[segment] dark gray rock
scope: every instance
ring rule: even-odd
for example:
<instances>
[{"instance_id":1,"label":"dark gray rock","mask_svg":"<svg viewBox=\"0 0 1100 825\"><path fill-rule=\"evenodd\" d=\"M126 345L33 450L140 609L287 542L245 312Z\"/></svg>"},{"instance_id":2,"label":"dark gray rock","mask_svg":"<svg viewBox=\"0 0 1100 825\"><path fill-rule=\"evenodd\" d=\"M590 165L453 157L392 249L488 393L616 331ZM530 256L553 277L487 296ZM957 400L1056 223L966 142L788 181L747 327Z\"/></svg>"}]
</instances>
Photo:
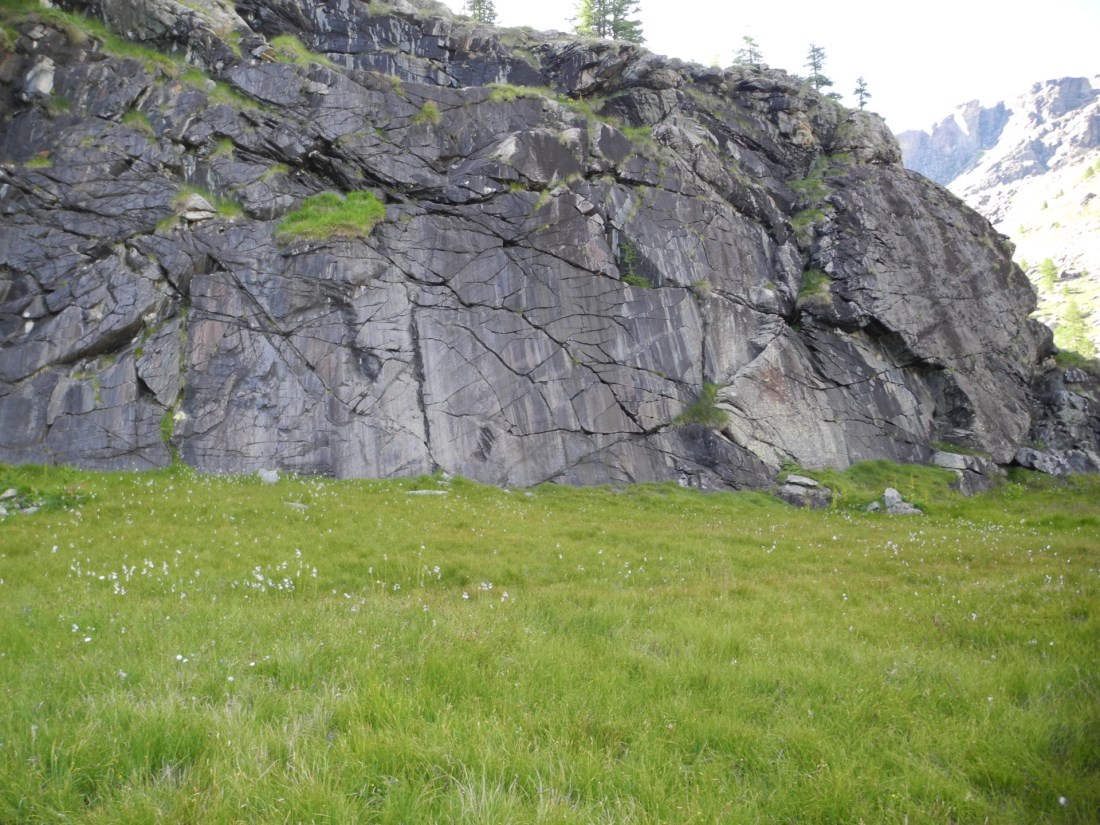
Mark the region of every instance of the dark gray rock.
<instances>
[{"instance_id":1,"label":"dark gray rock","mask_svg":"<svg viewBox=\"0 0 1100 825\"><path fill-rule=\"evenodd\" d=\"M176 0L71 0L63 5L96 18L108 20L116 32L136 42L164 52L181 55L206 68L220 68L236 57L234 50L229 44L231 34L244 34L249 29L235 11L231 0L202 0L198 2L180 2Z\"/></svg>"},{"instance_id":2,"label":"dark gray rock","mask_svg":"<svg viewBox=\"0 0 1100 825\"><path fill-rule=\"evenodd\" d=\"M815 480L800 474L788 473L776 491L776 495L780 498L795 506L817 509L829 506L833 500L833 491L823 486Z\"/></svg>"},{"instance_id":3,"label":"dark gray rock","mask_svg":"<svg viewBox=\"0 0 1100 825\"><path fill-rule=\"evenodd\" d=\"M1063 370L1058 368L1052 359L1045 361L1032 383L1034 415L1027 440L1033 445L1043 445L1041 449L1059 451L1081 449L1100 454L1100 382L1095 373L1078 368Z\"/></svg>"},{"instance_id":4,"label":"dark gray rock","mask_svg":"<svg viewBox=\"0 0 1100 825\"><path fill-rule=\"evenodd\" d=\"M907 502L901 501L891 505L886 508L887 513L891 515L923 515L922 510Z\"/></svg>"},{"instance_id":5,"label":"dark gray rock","mask_svg":"<svg viewBox=\"0 0 1100 825\"><path fill-rule=\"evenodd\" d=\"M1015 463L1026 468L1054 476L1064 476L1076 473L1093 473L1100 472L1100 454L1087 450L1065 450L1043 451L1025 447L1019 450L1015 457Z\"/></svg>"},{"instance_id":6,"label":"dark gray rock","mask_svg":"<svg viewBox=\"0 0 1100 825\"><path fill-rule=\"evenodd\" d=\"M990 489L996 479L1004 475L1004 470L987 457L936 450L932 455L932 464L955 471L957 481L952 486L967 496Z\"/></svg>"},{"instance_id":7,"label":"dark gray rock","mask_svg":"<svg viewBox=\"0 0 1100 825\"><path fill-rule=\"evenodd\" d=\"M174 203L178 215L185 220L192 222L212 219L217 216L217 209L204 197L196 193L189 193Z\"/></svg>"},{"instance_id":8,"label":"dark gray rock","mask_svg":"<svg viewBox=\"0 0 1100 825\"><path fill-rule=\"evenodd\" d=\"M673 480L700 489L771 487L783 463L835 469L869 458L926 462L940 439L1011 461L1032 423L1030 388L1043 337L1026 321L1035 297L990 226L941 189L899 167L897 147L877 117L843 110L783 72L759 69L711 70L652 55L633 45L482 28L425 1L387 10L349 3L67 0L66 7L89 12L200 70L170 76L96 42L78 50L46 25L37 42L20 36L1 97L9 108L0 145L0 439L0 461L68 462L95 467L161 467L173 458L216 472L285 471L379 477L447 471L502 485ZM293 239L278 233L280 221L309 195L328 190L372 192L386 203L386 219L362 236ZM27 74L43 56L54 62L53 84L72 104L60 115L37 96L21 100ZM318 55L310 66L283 62L267 41L292 33ZM789 478L783 489L801 505L828 504L830 492ZM707 384L718 386L713 410L692 410ZM490 86L512 82L556 91Z\"/></svg>"}]
</instances>

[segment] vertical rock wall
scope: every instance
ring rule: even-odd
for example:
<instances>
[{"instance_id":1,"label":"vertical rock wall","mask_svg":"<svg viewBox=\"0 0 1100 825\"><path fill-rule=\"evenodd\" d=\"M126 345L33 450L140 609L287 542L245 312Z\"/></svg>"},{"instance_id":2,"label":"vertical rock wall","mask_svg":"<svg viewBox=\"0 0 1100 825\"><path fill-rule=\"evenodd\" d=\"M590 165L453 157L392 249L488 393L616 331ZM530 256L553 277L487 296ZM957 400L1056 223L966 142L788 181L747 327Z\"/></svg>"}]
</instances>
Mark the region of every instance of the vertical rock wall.
<instances>
[{"instance_id":1,"label":"vertical rock wall","mask_svg":"<svg viewBox=\"0 0 1100 825\"><path fill-rule=\"evenodd\" d=\"M76 38L50 14L10 20L16 46L3 63L0 193L0 461L70 462L95 467L152 467L178 457L206 471L244 472L266 467L343 476L404 476L442 469L497 484L666 480L714 487L767 485L784 462L834 468L872 457L925 461L935 441L951 441L1007 462L1030 425L1026 389L1039 344L1026 319L1035 297L990 226L937 186L901 168L896 145L880 121L820 97L780 71L702 69L651 55L632 45L483 29L422 8L374 15L359 2L180 4L161 0L154 25L132 30L167 57L122 55L106 37ZM313 193L371 190L386 203L386 218L365 237L288 238L277 232L280 220ZM98 0L69 6L116 22L146 6ZM726 424L693 415L693 402L713 383ZM317 54L297 64L270 42L291 33ZM48 93L33 75L45 55L55 65Z\"/></svg>"}]
</instances>

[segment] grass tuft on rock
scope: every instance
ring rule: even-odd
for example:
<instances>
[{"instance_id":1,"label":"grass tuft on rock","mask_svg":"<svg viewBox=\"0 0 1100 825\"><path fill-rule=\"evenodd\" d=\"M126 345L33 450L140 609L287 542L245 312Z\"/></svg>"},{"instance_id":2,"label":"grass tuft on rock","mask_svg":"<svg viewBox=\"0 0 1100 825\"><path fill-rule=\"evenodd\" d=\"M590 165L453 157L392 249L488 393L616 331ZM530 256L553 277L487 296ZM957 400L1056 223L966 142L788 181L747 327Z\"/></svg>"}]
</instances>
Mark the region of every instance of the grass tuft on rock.
<instances>
[{"instance_id":1,"label":"grass tuft on rock","mask_svg":"<svg viewBox=\"0 0 1100 825\"><path fill-rule=\"evenodd\" d=\"M305 239L322 240L332 238L351 238L368 236L376 224L385 218L385 206L372 192L351 192L346 196L333 192L325 192L307 198L299 208L285 217L276 230L277 235L286 239Z\"/></svg>"},{"instance_id":2,"label":"grass tuft on rock","mask_svg":"<svg viewBox=\"0 0 1100 825\"><path fill-rule=\"evenodd\" d=\"M221 195L200 187L187 185L181 188L179 193L173 200L173 207L178 207L185 198L192 194L198 194L215 207L218 215L223 218L230 219L236 219L244 216L244 209L241 203L232 198ZM170 226L174 221L174 216L172 216Z\"/></svg>"},{"instance_id":3,"label":"grass tuft on rock","mask_svg":"<svg viewBox=\"0 0 1100 825\"><path fill-rule=\"evenodd\" d=\"M269 43L274 50L278 61L306 67L317 64L329 67L336 66L328 57L313 52L295 36L290 34L284 34L273 38Z\"/></svg>"},{"instance_id":4,"label":"grass tuft on rock","mask_svg":"<svg viewBox=\"0 0 1100 825\"><path fill-rule=\"evenodd\" d=\"M441 113L436 103L432 101L426 101L421 109L413 118L413 124L426 123L433 125L438 125L441 121Z\"/></svg>"},{"instance_id":5,"label":"grass tuft on rock","mask_svg":"<svg viewBox=\"0 0 1100 825\"><path fill-rule=\"evenodd\" d=\"M141 62L150 73L158 73L168 77L176 77L180 72L183 61L132 42L114 33L102 21L77 13L70 12L31 0L5 0L0 5L0 20L8 27L29 22L39 22L56 27L65 34L70 43L75 46L84 46L94 39L103 51L115 57L136 59Z\"/></svg>"},{"instance_id":6,"label":"grass tuft on rock","mask_svg":"<svg viewBox=\"0 0 1100 825\"><path fill-rule=\"evenodd\" d=\"M728 416L726 412L717 406L717 399L718 385L705 381L696 400L689 405L674 421L678 424L696 424L718 430L728 422Z\"/></svg>"},{"instance_id":7,"label":"grass tuft on rock","mask_svg":"<svg viewBox=\"0 0 1100 825\"><path fill-rule=\"evenodd\" d=\"M799 289L798 295L799 299L827 293L830 282L829 276L818 268L808 268L803 274L803 279Z\"/></svg>"}]
</instances>

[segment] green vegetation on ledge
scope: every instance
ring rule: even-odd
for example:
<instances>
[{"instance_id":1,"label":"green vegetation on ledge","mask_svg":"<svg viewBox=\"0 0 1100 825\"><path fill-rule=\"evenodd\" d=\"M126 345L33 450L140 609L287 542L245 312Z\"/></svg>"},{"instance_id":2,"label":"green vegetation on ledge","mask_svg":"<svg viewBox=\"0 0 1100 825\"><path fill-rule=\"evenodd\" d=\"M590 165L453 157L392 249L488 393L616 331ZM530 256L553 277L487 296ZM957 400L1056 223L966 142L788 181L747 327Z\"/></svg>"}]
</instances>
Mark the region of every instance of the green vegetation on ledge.
<instances>
[{"instance_id":1,"label":"green vegetation on ledge","mask_svg":"<svg viewBox=\"0 0 1100 825\"><path fill-rule=\"evenodd\" d=\"M414 124L427 123L434 125L438 125L441 121L441 113L437 105L434 101L426 101L423 105L420 111L414 116L412 121Z\"/></svg>"},{"instance_id":2,"label":"green vegetation on ledge","mask_svg":"<svg viewBox=\"0 0 1100 825\"><path fill-rule=\"evenodd\" d=\"M279 61L307 67L314 64L318 64L334 68L334 63L328 58L310 51L295 35L285 34L273 38L270 42L270 46L274 49L276 56Z\"/></svg>"},{"instance_id":3,"label":"green vegetation on ledge","mask_svg":"<svg viewBox=\"0 0 1100 825\"><path fill-rule=\"evenodd\" d=\"M372 192L359 191L350 193L346 196L333 192L325 192L307 198L299 208L285 217L276 230L278 235L288 238L322 239L363 237L369 234L375 225L385 218L385 206Z\"/></svg>"},{"instance_id":4,"label":"green vegetation on ledge","mask_svg":"<svg viewBox=\"0 0 1100 825\"><path fill-rule=\"evenodd\" d=\"M675 424L696 424L715 429L722 428L728 421L728 416L726 412L717 406L717 395L719 387L711 382L704 382L697 399L688 406L675 420Z\"/></svg>"},{"instance_id":5,"label":"green vegetation on ledge","mask_svg":"<svg viewBox=\"0 0 1100 825\"><path fill-rule=\"evenodd\" d=\"M647 146L653 143L651 126L628 126L617 118L597 112L596 108L604 102L605 98L573 98L544 87L530 87L501 83L489 85L491 90L489 98L490 103L507 103L522 98L540 98L554 101L587 120L608 124L618 129L632 143Z\"/></svg>"},{"instance_id":6,"label":"green vegetation on ledge","mask_svg":"<svg viewBox=\"0 0 1100 825\"><path fill-rule=\"evenodd\" d=\"M72 45L84 45L93 39L99 43L105 52L117 57L134 59L143 63L148 71L174 77L179 74L183 65L181 61L159 52L133 43L113 33L100 20L48 6L34 0L5 0L0 6L0 20L6 28L23 23L35 21L51 24L63 31Z\"/></svg>"},{"instance_id":7,"label":"green vegetation on ledge","mask_svg":"<svg viewBox=\"0 0 1100 825\"><path fill-rule=\"evenodd\" d=\"M154 137L154 129L147 115L139 110L134 109L130 109L121 118L121 124L129 127L141 132L150 137Z\"/></svg>"},{"instance_id":8,"label":"green vegetation on ledge","mask_svg":"<svg viewBox=\"0 0 1100 825\"><path fill-rule=\"evenodd\" d=\"M816 268L810 268L804 271L802 280L798 294L798 298L806 298L827 293L830 282L829 276L824 272Z\"/></svg>"},{"instance_id":9,"label":"green vegetation on ledge","mask_svg":"<svg viewBox=\"0 0 1100 825\"><path fill-rule=\"evenodd\" d=\"M236 200L209 191L203 188L191 186L183 186L173 201L173 205L177 206L191 194L198 194L208 202L215 207L219 216L228 219L239 218L244 215L243 206ZM174 221L174 217L168 219L168 223Z\"/></svg>"}]
</instances>

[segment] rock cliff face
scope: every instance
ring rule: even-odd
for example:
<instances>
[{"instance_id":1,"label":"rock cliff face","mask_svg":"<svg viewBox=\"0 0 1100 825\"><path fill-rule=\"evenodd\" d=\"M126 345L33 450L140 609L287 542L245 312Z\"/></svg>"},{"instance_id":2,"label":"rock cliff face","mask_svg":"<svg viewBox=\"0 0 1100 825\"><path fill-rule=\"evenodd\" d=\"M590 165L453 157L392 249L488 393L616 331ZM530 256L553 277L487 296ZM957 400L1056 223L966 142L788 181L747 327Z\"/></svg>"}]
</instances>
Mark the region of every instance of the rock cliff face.
<instances>
[{"instance_id":1,"label":"rock cliff face","mask_svg":"<svg viewBox=\"0 0 1100 825\"><path fill-rule=\"evenodd\" d=\"M784 463L833 468L871 457L923 462L945 441L1009 462L1031 426L1028 385L1047 339L1028 319L1035 297L1002 237L946 190L901 166L897 144L878 118L844 109L779 71L707 69L657 57L629 44L478 27L431 5L369 6L362 2L66 0L62 7L106 22L113 35L57 11L9 12L0 78L0 215L0 460L132 469L165 465L174 455L202 470L244 472L264 467L341 476L393 476L444 470L499 484L667 480L713 487L766 486ZM386 203L386 218L363 237L285 238L276 228L308 195L329 191L372 191ZM315 56L302 56L286 36L295 35Z\"/></svg>"}]
</instances>

